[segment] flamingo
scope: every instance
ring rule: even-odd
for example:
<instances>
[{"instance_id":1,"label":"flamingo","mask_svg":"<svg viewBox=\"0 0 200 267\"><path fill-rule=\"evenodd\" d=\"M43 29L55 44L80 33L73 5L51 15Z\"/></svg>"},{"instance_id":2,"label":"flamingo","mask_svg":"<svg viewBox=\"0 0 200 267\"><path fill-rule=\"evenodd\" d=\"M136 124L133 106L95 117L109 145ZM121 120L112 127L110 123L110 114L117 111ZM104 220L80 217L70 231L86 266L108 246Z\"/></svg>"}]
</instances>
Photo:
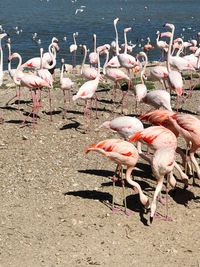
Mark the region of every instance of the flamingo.
<instances>
[{"instance_id":1,"label":"flamingo","mask_svg":"<svg viewBox=\"0 0 200 267\"><path fill-rule=\"evenodd\" d=\"M144 57L145 59L145 63L143 68L141 72L141 79L142 83L135 86L134 91L135 89L136 101L136 107L138 102L143 101L143 102L152 106L156 108L164 107L166 109L171 111L172 110L170 100L170 95L167 91L161 90L154 90L147 93L147 89L144 83L143 77L144 77L147 64L148 60L147 56L144 52L140 52L140 55Z\"/></svg>"},{"instance_id":2,"label":"flamingo","mask_svg":"<svg viewBox=\"0 0 200 267\"><path fill-rule=\"evenodd\" d=\"M157 47L161 49L162 53L161 57L161 61L164 60L164 52L167 52L168 50L168 45L165 41L161 40L160 39L160 32L158 31L157 30L156 35L157 35L156 42Z\"/></svg>"},{"instance_id":3,"label":"flamingo","mask_svg":"<svg viewBox=\"0 0 200 267\"><path fill-rule=\"evenodd\" d=\"M97 51L96 42L96 34L93 34L94 49L94 51L89 54L89 59L90 65L94 65L98 63Z\"/></svg>"},{"instance_id":4,"label":"flamingo","mask_svg":"<svg viewBox=\"0 0 200 267\"><path fill-rule=\"evenodd\" d=\"M200 179L200 168L197 161L195 157L195 153L200 146L200 120L194 116L189 114L175 114L168 119L173 123L174 127L178 130L180 134L185 140L187 144L187 151L189 146L190 147L189 152L189 158L197 173L198 179ZM186 152L186 156L187 158L187 154Z\"/></svg>"},{"instance_id":5,"label":"flamingo","mask_svg":"<svg viewBox=\"0 0 200 267\"><path fill-rule=\"evenodd\" d=\"M85 66L85 63L87 55L87 49L86 45L80 45L80 47L82 47L84 55L81 67L81 75L87 79L90 80L94 80L97 76L98 72L96 68L87 66Z\"/></svg>"},{"instance_id":6,"label":"flamingo","mask_svg":"<svg viewBox=\"0 0 200 267\"><path fill-rule=\"evenodd\" d=\"M166 23L165 26L166 27L171 29L173 31L167 34L165 33L166 36L170 37L169 48L168 47L167 61L168 79L170 86L177 94L177 108L178 110L179 102L179 98L182 94L183 88L183 82L181 74L177 71L173 70L171 70L170 65L170 58L172 45L175 28L176 27L172 24Z\"/></svg>"},{"instance_id":7,"label":"flamingo","mask_svg":"<svg viewBox=\"0 0 200 267\"><path fill-rule=\"evenodd\" d=\"M162 126L152 126L147 128L140 132L138 132L132 135L129 139L130 142L143 141L141 142L147 143L149 147L155 151L162 149L171 148L175 150L176 152L177 148L177 138L175 134L170 130L169 129ZM175 166L179 173L183 182L185 183L185 187L189 186L188 185L188 176L184 173L176 162L175 161ZM141 157L142 157L149 162L151 162L151 159L142 153L140 153ZM175 183L173 183L173 186L175 186ZM174 179L173 177L170 178Z\"/></svg>"},{"instance_id":8,"label":"flamingo","mask_svg":"<svg viewBox=\"0 0 200 267\"><path fill-rule=\"evenodd\" d=\"M96 144L91 145L85 149L86 154L87 153L91 151L95 151L100 153L107 157L111 160L120 165L125 165L127 168L125 176L126 181L132 186L136 188L139 194L139 197L141 202L145 207L149 207L149 202L147 197L143 192L139 184L131 179L131 174L138 160L138 153L136 148L130 143L129 142L118 139L108 139L100 142ZM114 211L114 193L115 181L113 181L113 193L112 208ZM126 200L124 194L124 183L122 183L123 187L123 198L125 206L125 213L126 211Z\"/></svg>"},{"instance_id":9,"label":"flamingo","mask_svg":"<svg viewBox=\"0 0 200 267\"><path fill-rule=\"evenodd\" d=\"M15 96L14 96L7 101L5 105L8 106L8 105L13 99L17 98L18 100L18 107L19 109L20 95L20 87L19 85L18 90L16 87L16 92ZM11 78L13 81L13 78L16 72L16 69L12 69L11 66L11 61L8 60L8 71ZM8 39L8 43L7 41L6 45L8 49L8 57L9 59L12 53L11 52L11 41L9 37Z\"/></svg>"},{"instance_id":10,"label":"flamingo","mask_svg":"<svg viewBox=\"0 0 200 267\"><path fill-rule=\"evenodd\" d=\"M129 83L129 87L131 81L128 75L123 72L122 70L115 68L106 67L108 62L109 54L108 50L105 50L106 55L106 59L105 63L103 67L103 74L109 79L113 81L114 81L113 92L113 103L114 101L117 83L123 80L127 81ZM123 91L122 102L122 113L123 111L123 104L124 96L125 96Z\"/></svg>"},{"instance_id":11,"label":"flamingo","mask_svg":"<svg viewBox=\"0 0 200 267\"><path fill-rule=\"evenodd\" d=\"M157 181L157 185L154 193L152 202L150 206L150 223L152 223L156 210L156 203L158 195L160 194L162 189L165 176L171 174L175 165L175 150L171 148L163 148L165 149L160 149L155 152L153 156L151 161L152 171ZM168 216L168 205L166 205L167 211L167 215L163 218L166 220L171 220ZM169 179L171 178L167 178L167 180Z\"/></svg>"},{"instance_id":12,"label":"flamingo","mask_svg":"<svg viewBox=\"0 0 200 267\"><path fill-rule=\"evenodd\" d=\"M74 83L70 78L66 77L64 77L64 73L65 69L64 59L61 59L61 66L60 83L60 87L63 91L64 101L64 106L63 111L64 109L63 117L64 119L67 111L66 103L67 105L66 92L67 90L68 92L68 96L69 102L70 104L70 97L71 99L70 92L74 85Z\"/></svg>"},{"instance_id":13,"label":"flamingo","mask_svg":"<svg viewBox=\"0 0 200 267\"><path fill-rule=\"evenodd\" d=\"M51 91L53 87L53 78L50 72L46 69L42 67L43 61L43 48L40 48L40 53L41 65L39 70L37 70L37 75L42 79L46 81L49 85L48 90L48 94L50 110L50 119L52 122L52 106L51 102L52 104L51 95Z\"/></svg>"},{"instance_id":14,"label":"flamingo","mask_svg":"<svg viewBox=\"0 0 200 267\"><path fill-rule=\"evenodd\" d=\"M87 126L86 122L87 120L90 116L89 107L88 109L89 100L91 100L91 104L92 104L92 100L95 96L96 106L96 117L97 115L97 98L95 94L99 84L100 76L100 67L99 52L98 55L98 73L95 79L93 80L88 81L83 84L79 89L76 95L74 95L72 99L74 101L80 98L86 100L86 105L84 115L85 126Z\"/></svg>"},{"instance_id":15,"label":"flamingo","mask_svg":"<svg viewBox=\"0 0 200 267\"><path fill-rule=\"evenodd\" d=\"M47 60L48 56L44 56L42 60L42 67L46 69L52 69L56 64L55 53L55 44L53 43L51 43L48 48L48 52L51 56L51 61L53 62L52 64ZM30 59L21 65L21 67L22 69L27 68L32 68L37 69L37 70L41 68L41 57L35 57Z\"/></svg>"},{"instance_id":16,"label":"flamingo","mask_svg":"<svg viewBox=\"0 0 200 267\"><path fill-rule=\"evenodd\" d=\"M70 46L69 51L70 49L70 53L72 53L72 65L74 69L76 66L76 53L78 46L77 48L76 37L78 36L78 32L74 33L73 34L73 39L74 43L71 45Z\"/></svg>"},{"instance_id":17,"label":"flamingo","mask_svg":"<svg viewBox=\"0 0 200 267\"><path fill-rule=\"evenodd\" d=\"M151 68L150 72L150 76L154 79L159 81L162 85L164 89L167 89L165 82L168 78L168 71L166 66L156 66L152 68Z\"/></svg>"},{"instance_id":18,"label":"flamingo","mask_svg":"<svg viewBox=\"0 0 200 267\"><path fill-rule=\"evenodd\" d=\"M2 85L3 81L4 72L3 71L3 51L1 41L2 43L2 39L6 37L8 35L5 33L1 33L0 36L0 86Z\"/></svg>"},{"instance_id":19,"label":"flamingo","mask_svg":"<svg viewBox=\"0 0 200 267\"><path fill-rule=\"evenodd\" d=\"M14 59L14 58L18 58L19 61L17 69L15 74L13 77L15 84L22 87L26 87L30 89L31 95L33 101L33 105L32 110L33 113L38 110L39 106L38 99L36 92L34 90L43 88L44 87L50 88L50 86L46 81L35 75L31 74L26 74L21 71L22 57L17 53L13 53L9 58L10 61ZM34 117L33 118L33 122L35 122Z\"/></svg>"},{"instance_id":20,"label":"flamingo","mask_svg":"<svg viewBox=\"0 0 200 267\"><path fill-rule=\"evenodd\" d=\"M153 45L149 43L151 42L150 37L147 37L147 44L145 44L143 49L145 50L143 51L147 51L147 52L153 49L154 49Z\"/></svg>"}]
</instances>

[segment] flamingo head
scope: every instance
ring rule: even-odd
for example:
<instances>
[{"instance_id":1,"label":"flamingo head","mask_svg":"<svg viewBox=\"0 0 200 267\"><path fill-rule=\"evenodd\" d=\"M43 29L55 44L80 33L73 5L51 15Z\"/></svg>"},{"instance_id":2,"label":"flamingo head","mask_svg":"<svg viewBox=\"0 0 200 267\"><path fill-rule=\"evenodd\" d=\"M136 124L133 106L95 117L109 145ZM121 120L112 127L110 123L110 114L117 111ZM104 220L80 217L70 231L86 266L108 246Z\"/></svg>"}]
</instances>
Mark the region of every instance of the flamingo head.
<instances>
[{"instance_id":1,"label":"flamingo head","mask_svg":"<svg viewBox=\"0 0 200 267\"><path fill-rule=\"evenodd\" d=\"M171 32L164 32L160 34L161 38L164 37L166 37L171 38L172 34Z\"/></svg>"},{"instance_id":2,"label":"flamingo head","mask_svg":"<svg viewBox=\"0 0 200 267\"><path fill-rule=\"evenodd\" d=\"M2 39L8 35L6 33L2 33L1 35L0 33L0 39Z\"/></svg>"},{"instance_id":3,"label":"flamingo head","mask_svg":"<svg viewBox=\"0 0 200 267\"><path fill-rule=\"evenodd\" d=\"M119 20L119 18L116 18L114 21L114 25L116 25Z\"/></svg>"},{"instance_id":4,"label":"flamingo head","mask_svg":"<svg viewBox=\"0 0 200 267\"><path fill-rule=\"evenodd\" d=\"M63 57L61 60L61 64L64 64L65 61Z\"/></svg>"},{"instance_id":5,"label":"flamingo head","mask_svg":"<svg viewBox=\"0 0 200 267\"><path fill-rule=\"evenodd\" d=\"M175 29L175 28L174 24L167 23L163 26L171 29Z\"/></svg>"},{"instance_id":6,"label":"flamingo head","mask_svg":"<svg viewBox=\"0 0 200 267\"><path fill-rule=\"evenodd\" d=\"M60 47L59 47L57 42L52 42L52 46L56 49L57 53L60 49Z\"/></svg>"},{"instance_id":7,"label":"flamingo head","mask_svg":"<svg viewBox=\"0 0 200 267\"><path fill-rule=\"evenodd\" d=\"M129 28L125 28L124 31L125 33L131 31L132 29L130 26Z\"/></svg>"},{"instance_id":8,"label":"flamingo head","mask_svg":"<svg viewBox=\"0 0 200 267\"><path fill-rule=\"evenodd\" d=\"M55 37L53 37L51 41L53 43L58 43L59 42L57 38Z\"/></svg>"}]
</instances>

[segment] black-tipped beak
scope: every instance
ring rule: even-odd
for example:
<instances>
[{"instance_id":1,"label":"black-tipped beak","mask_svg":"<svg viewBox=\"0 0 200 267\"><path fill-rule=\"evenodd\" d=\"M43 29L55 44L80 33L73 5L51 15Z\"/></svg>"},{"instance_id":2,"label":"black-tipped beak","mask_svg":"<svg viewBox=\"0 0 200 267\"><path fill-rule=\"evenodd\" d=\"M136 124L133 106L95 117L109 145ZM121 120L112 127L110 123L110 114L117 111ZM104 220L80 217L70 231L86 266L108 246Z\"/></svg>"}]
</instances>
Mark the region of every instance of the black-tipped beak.
<instances>
[{"instance_id":1,"label":"black-tipped beak","mask_svg":"<svg viewBox=\"0 0 200 267\"><path fill-rule=\"evenodd\" d=\"M150 223L151 225L153 221L153 217L150 216Z\"/></svg>"}]
</instances>

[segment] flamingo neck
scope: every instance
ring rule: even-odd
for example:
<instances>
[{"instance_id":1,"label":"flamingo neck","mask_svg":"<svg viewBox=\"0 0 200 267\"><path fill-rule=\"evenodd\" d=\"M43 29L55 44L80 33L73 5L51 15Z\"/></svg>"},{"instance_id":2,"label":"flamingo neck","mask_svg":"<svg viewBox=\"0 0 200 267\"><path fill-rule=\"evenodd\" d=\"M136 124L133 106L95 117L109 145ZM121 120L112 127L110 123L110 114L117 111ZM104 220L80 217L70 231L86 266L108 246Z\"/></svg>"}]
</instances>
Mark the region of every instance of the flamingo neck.
<instances>
[{"instance_id":1,"label":"flamingo neck","mask_svg":"<svg viewBox=\"0 0 200 267\"><path fill-rule=\"evenodd\" d=\"M172 33L170 39L168 50L167 59L167 68L168 72L171 72L170 63L170 59L172 48L173 39L175 28L173 25L172 29Z\"/></svg>"},{"instance_id":2,"label":"flamingo neck","mask_svg":"<svg viewBox=\"0 0 200 267\"><path fill-rule=\"evenodd\" d=\"M10 58L11 54L11 47L9 43L7 44L8 50L8 55ZM11 61L8 61L8 70L10 74L11 71Z\"/></svg>"},{"instance_id":3,"label":"flamingo neck","mask_svg":"<svg viewBox=\"0 0 200 267\"><path fill-rule=\"evenodd\" d=\"M183 40L184 39L180 38L181 45L176 54L176 56L180 56L181 51L182 52L184 47Z\"/></svg>"},{"instance_id":4,"label":"flamingo neck","mask_svg":"<svg viewBox=\"0 0 200 267\"><path fill-rule=\"evenodd\" d=\"M108 62L109 58L109 53L107 50L106 54L106 58L103 68L103 74L106 75L106 66Z\"/></svg>"},{"instance_id":5,"label":"flamingo neck","mask_svg":"<svg viewBox=\"0 0 200 267\"><path fill-rule=\"evenodd\" d=\"M76 43L76 38L74 33L73 35L74 45L78 45Z\"/></svg>"},{"instance_id":6,"label":"flamingo neck","mask_svg":"<svg viewBox=\"0 0 200 267\"><path fill-rule=\"evenodd\" d=\"M143 68L141 72L141 81L143 85L144 83L144 78L143 77L146 71L146 69L148 61L147 55L144 53L143 52L143 56L145 59L145 63Z\"/></svg>"},{"instance_id":7,"label":"flamingo neck","mask_svg":"<svg viewBox=\"0 0 200 267\"><path fill-rule=\"evenodd\" d=\"M118 37L118 33L116 23L114 23L114 27L116 36L116 54L118 57L119 53L119 48Z\"/></svg>"},{"instance_id":8,"label":"flamingo neck","mask_svg":"<svg viewBox=\"0 0 200 267\"><path fill-rule=\"evenodd\" d=\"M124 49L124 54L127 54L127 38L126 31L124 31L124 40L125 44Z\"/></svg>"},{"instance_id":9,"label":"flamingo neck","mask_svg":"<svg viewBox=\"0 0 200 267\"><path fill-rule=\"evenodd\" d=\"M64 64L63 62L61 68L60 81L62 81L64 74Z\"/></svg>"},{"instance_id":10,"label":"flamingo neck","mask_svg":"<svg viewBox=\"0 0 200 267\"><path fill-rule=\"evenodd\" d=\"M100 77L100 61L99 52L97 53L98 63L98 70L97 75L95 79L97 81L99 81Z\"/></svg>"},{"instance_id":11,"label":"flamingo neck","mask_svg":"<svg viewBox=\"0 0 200 267\"><path fill-rule=\"evenodd\" d=\"M94 52L95 54L97 50L96 45L96 34L93 35L94 41Z\"/></svg>"},{"instance_id":12,"label":"flamingo neck","mask_svg":"<svg viewBox=\"0 0 200 267\"><path fill-rule=\"evenodd\" d=\"M84 44L83 48L84 52L84 55L81 67L81 73L82 75L84 64L85 66L85 63L87 55L87 48Z\"/></svg>"}]
</instances>

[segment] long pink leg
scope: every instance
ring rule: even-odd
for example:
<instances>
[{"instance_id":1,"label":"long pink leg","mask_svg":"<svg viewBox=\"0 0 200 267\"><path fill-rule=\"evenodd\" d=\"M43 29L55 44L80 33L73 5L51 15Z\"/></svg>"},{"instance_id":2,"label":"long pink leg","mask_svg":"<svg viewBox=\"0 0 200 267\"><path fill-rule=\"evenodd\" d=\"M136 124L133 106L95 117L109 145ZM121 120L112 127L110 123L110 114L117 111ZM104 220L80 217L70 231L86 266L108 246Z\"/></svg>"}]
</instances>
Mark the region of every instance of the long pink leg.
<instances>
[{"instance_id":1,"label":"long pink leg","mask_svg":"<svg viewBox=\"0 0 200 267\"><path fill-rule=\"evenodd\" d=\"M49 100L50 114L50 121L52 122L53 121L52 116L52 103L51 94L51 90L52 89L48 88L48 94Z\"/></svg>"},{"instance_id":2,"label":"long pink leg","mask_svg":"<svg viewBox=\"0 0 200 267\"><path fill-rule=\"evenodd\" d=\"M66 98L66 94L65 90L63 90L63 94L64 104L63 114L62 118L64 119L66 116L66 108L67 104L66 106L67 99Z\"/></svg>"}]
</instances>

